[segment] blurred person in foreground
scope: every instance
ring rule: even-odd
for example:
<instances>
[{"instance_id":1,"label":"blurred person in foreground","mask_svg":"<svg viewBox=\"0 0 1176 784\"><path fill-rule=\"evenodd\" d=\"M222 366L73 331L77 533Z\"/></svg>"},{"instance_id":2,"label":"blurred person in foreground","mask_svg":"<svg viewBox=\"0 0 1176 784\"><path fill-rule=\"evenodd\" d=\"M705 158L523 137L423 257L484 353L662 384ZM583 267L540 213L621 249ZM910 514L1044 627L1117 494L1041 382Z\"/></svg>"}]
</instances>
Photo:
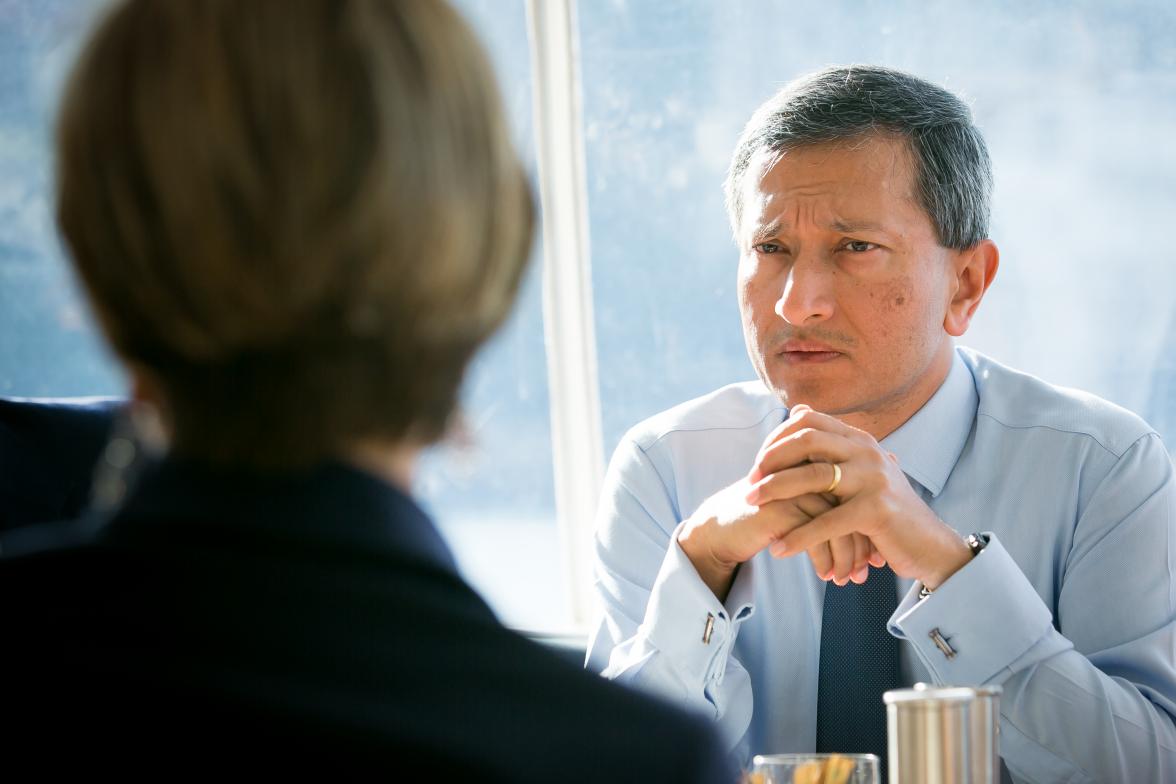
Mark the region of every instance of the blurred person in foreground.
<instances>
[{"instance_id":1,"label":"blurred person in foreground","mask_svg":"<svg viewBox=\"0 0 1176 784\"><path fill-rule=\"evenodd\" d=\"M999 254L988 233L991 174L988 151L967 107L956 95L916 77L883 67L831 68L795 81L755 112L737 145L725 190L739 255L738 291L747 349L760 381L729 386L640 423L623 439L612 460L599 515L597 583L604 610L590 649L589 666L713 715L735 755L795 751L887 752L883 691L915 683L1002 686L1000 736L1004 781L1041 782L1176 781L1176 484L1168 455L1156 432L1138 417L1092 395L1053 386L957 346L998 269Z\"/></svg>"},{"instance_id":2,"label":"blurred person in foreground","mask_svg":"<svg viewBox=\"0 0 1176 784\"><path fill-rule=\"evenodd\" d=\"M439 0L132 0L112 6L77 63L60 112L58 151L59 226L104 333L132 378L138 399L157 408L169 440L167 455L146 470L120 511L92 537L0 559L5 763L161 772L243 765L360 775L482 781L719 781L726 777L707 724L585 672L505 628L457 573L450 551L407 491L419 450L445 436L469 359L510 312L528 256L534 215L529 185L510 142L488 60L463 20Z\"/></svg>"}]
</instances>

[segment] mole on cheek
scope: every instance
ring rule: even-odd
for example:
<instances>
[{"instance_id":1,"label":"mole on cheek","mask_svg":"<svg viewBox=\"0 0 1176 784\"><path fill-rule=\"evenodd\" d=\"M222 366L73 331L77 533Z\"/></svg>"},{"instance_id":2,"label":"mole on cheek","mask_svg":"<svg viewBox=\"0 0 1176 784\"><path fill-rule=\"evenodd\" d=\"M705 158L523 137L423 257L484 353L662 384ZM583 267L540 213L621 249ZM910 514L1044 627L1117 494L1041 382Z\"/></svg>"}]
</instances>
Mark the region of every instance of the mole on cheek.
<instances>
[{"instance_id":1,"label":"mole on cheek","mask_svg":"<svg viewBox=\"0 0 1176 784\"><path fill-rule=\"evenodd\" d=\"M901 308L910 297L911 291L910 281L907 277L896 281L888 288L883 302L889 303L893 309Z\"/></svg>"}]
</instances>

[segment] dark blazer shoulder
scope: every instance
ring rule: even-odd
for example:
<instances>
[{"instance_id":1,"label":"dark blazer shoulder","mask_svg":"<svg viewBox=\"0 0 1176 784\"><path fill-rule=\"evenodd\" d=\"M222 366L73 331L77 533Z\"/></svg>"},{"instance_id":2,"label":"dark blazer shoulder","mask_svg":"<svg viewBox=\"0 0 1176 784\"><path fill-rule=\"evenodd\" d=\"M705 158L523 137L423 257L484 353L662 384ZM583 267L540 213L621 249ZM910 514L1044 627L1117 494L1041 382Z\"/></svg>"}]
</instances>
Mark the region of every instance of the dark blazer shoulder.
<instances>
[{"instance_id":1,"label":"dark blazer shoulder","mask_svg":"<svg viewBox=\"0 0 1176 784\"><path fill-rule=\"evenodd\" d=\"M426 548L376 547L348 538L293 535L283 521L247 526L207 518L188 522L154 517L84 544L0 559L0 595L22 598L15 613L6 612L6 668L25 674L24 715L31 717L44 705L68 706L72 716L85 718L90 740L145 736L183 756L198 747L215 759L232 751L256 758L279 752L287 762L333 761L339 770L392 769L411 763L443 780L463 776L480 781L547 782L642 781L729 782L708 723L576 667L546 648L505 627L458 573ZM242 744L245 737L259 738L255 749Z\"/></svg>"},{"instance_id":2,"label":"dark blazer shoulder","mask_svg":"<svg viewBox=\"0 0 1176 784\"><path fill-rule=\"evenodd\" d=\"M0 531L26 525L68 518L80 513L86 503L95 466L125 401L111 398L52 400L0 398L0 497Z\"/></svg>"},{"instance_id":3,"label":"dark blazer shoulder","mask_svg":"<svg viewBox=\"0 0 1176 784\"><path fill-rule=\"evenodd\" d=\"M483 704L501 706L500 716L484 719L499 725L504 746L524 750L540 779L574 762L578 769L565 773L564 781L667 781L696 782L735 781L719 753L712 723L661 700L607 680L568 661L551 650L512 631L499 627L491 654L476 656L481 670L470 688L482 692Z\"/></svg>"}]
</instances>

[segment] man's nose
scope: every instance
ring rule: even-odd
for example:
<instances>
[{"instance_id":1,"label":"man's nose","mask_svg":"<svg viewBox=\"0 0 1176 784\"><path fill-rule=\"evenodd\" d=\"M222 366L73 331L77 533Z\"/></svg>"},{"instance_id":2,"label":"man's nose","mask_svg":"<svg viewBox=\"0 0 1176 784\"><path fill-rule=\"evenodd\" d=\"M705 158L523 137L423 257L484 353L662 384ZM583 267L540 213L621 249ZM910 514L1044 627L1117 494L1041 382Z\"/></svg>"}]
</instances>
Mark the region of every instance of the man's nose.
<instances>
[{"instance_id":1,"label":"man's nose","mask_svg":"<svg viewBox=\"0 0 1176 784\"><path fill-rule=\"evenodd\" d=\"M832 289L833 271L830 264L815 254L796 257L785 279L783 288L775 306L775 313L791 325L801 326L827 319L832 315L834 300Z\"/></svg>"}]
</instances>

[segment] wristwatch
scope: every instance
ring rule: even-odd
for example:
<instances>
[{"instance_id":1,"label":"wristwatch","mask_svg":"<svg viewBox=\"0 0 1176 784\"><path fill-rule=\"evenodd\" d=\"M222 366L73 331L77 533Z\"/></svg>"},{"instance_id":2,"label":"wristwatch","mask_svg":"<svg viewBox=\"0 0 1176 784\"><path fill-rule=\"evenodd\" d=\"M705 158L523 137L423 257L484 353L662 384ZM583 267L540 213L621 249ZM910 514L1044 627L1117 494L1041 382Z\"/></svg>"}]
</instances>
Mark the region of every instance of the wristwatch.
<instances>
[{"instance_id":1,"label":"wristwatch","mask_svg":"<svg viewBox=\"0 0 1176 784\"><path fill-rule=\"evenodd\" d=\"M964 543L968 546L973 558L981 552L989 544L989 538L985 533L975 532L967 535L964 539ZM919 600L924 599L931 595L933 591L924 585L920 587L919 596Z\"/></svg>"}]
</instances>

